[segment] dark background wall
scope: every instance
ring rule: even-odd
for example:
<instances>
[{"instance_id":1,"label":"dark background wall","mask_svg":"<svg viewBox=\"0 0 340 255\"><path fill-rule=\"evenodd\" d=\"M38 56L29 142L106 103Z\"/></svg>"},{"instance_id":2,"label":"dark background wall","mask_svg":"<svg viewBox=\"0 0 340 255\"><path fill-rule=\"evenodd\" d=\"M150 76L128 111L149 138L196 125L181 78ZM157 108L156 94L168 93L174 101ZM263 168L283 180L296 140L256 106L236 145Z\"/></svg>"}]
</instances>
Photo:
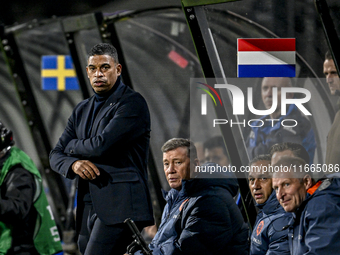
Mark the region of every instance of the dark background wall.
<instances>
[{"instance_id":1,"label":"dark background wall","mask_svg":"<svg viewBox=\"0 0 340 255\"><path fill-rule=\"evenodd\" d=\"M0 22L6 25L12 25L15 23L22 23L30 21L34 19L45 19L50 18L53 16L63 16L83 14L97 10L105 10L105 12L113 12L123 10L132 10L165 6L181 6L181 0L168 0L164 1L154 0L115 0L111 1L107 0L52 0L54 1L46 0L15 0L13 1L6 1L6 4L2 5L0 9Z\"/></svg>"}]
</instances>

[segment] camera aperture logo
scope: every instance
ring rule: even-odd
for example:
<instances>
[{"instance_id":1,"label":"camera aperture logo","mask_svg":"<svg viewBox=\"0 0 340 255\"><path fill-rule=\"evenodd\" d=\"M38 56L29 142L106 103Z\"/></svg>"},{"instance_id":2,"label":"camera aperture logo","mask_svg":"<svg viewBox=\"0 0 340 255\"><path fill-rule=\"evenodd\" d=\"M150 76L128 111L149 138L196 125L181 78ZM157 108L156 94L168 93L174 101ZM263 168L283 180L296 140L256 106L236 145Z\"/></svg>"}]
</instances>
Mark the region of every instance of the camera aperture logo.
<instances>
[{"instance_id":1,"label":"camera aperture logo","mask_svg":"<svg viewBox=\"0 0 340 255\"><path fill-rule=\"evenodd\" d=\"M206 94L202 94L201 97L201 113L202 115L206 115L207 113L207 95L208 94L211 97L216 107L217 105L216 101L214 97L210 91L204 88L198 87L197 88L202 90L206 92ZM205 86L213 92L217 97L222 107L222 101L216 90L214 88L207 84L199 82L196 82Z\"/></svg>"},{"instance_id":2,"label":"camera aperture logo","mask_svg":"<svg viewBox=\"0 0 340 255\"><path fill-rule=\"evenodd\" d=\"M311 94L309 90L301 87L281 87L280 98L278 98L278 88L274 87L272 90L272 104L269 109L261 110L255 108L253 98L253 87L247 87L247 104L249 112L253 114L263 116L259 119L251 119L246 122L245 118L242 122L231 119L213 119L213 127L230 123L231 128L234 125L239 125L253 127L262 127L266 122L270 122L272 127L276 126L280 121L280 125L288 129L298 125L298 121L294 119L278 118L279 119L264 118L265 116L269 117L273 113L279 108L281 116L286 116L289 110L289 106L293 105L301 111L305 116L312 115L303 104L307 103L311 98ZM196 87L199 89L207 93L205 94L201 94L201 115L207 115L208 110L207 99L207 94L210 96L216 108L217 104L215 97L216 96L221 106L223 106L221 98L216 89L223 89L228 90L231 94L233 99L232 102L232 111L233 115L238 115L240 116L245 115L245 96L242 90L237 86L229 84L215 84L214 87L201 82L196 82L204 86L207 88ZM298 93L303 94L305 97L291 98L286 95L292 94L296 94ZM219 92L224 93L224 91L222 90ZM213 95L210 91L211 91L215 94Z\"/></svg>"}]
</instances>

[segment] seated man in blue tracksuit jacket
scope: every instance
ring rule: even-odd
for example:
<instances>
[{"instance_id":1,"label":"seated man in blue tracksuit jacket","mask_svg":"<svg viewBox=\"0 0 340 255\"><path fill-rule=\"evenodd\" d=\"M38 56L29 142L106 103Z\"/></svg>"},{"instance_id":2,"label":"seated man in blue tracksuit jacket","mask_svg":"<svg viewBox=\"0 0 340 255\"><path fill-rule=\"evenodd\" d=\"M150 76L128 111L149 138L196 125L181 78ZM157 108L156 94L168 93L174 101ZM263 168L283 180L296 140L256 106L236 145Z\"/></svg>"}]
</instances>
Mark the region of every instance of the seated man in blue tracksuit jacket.
<instances>
[{"instance_id":1,"label":"seated man in blue tracksuit jacket","mask_svg":"<svg viewBox=\"0 0 340 255\"><path fill-rule=\"evenodd\" d=\"M290 251L292 255L322 255L339 254L340 250L340 222L339 218L340 212L340 177L339 173L329 175L315 183L313 181L309 173L308 169L304 169L306 162L300 158L288 157L283 157L273 166L286 167L290 172L279 171L274 173L273 178L273 187L276 191L277 197L285 211L293 213L293 217L288 226L289 230L288 236L289 240Z\"/></svg>"},{"instance_id":2,"label":"seated man in blue tracksuit jacket","mask_svg":"<svg viewBox=\"0 0 340 255\"><path fill-rule=\"evenodd\" d=\"M250 171L248 177L250 190L252 195L256 202L256 206L259 210L251 237L250 255L279 255L290 254L288 239L288 229L284 229L292 217L291 213L286 213L277 200L275 192L272 187L272 181L270 173L267 171L271 161L271 156L266 154L267 155L260 155L254 158L249 164L251 170Z\"/></svg>"},{"instance_id":3,"label":"seated man in blue tracksuit jacket","mask_svg":"<svg viewBox=\"0 0 340 255\"><path fill-rule=\"evenodd\" d=\"M277 109L272 113L262 117L259 120L252 123L251 130L246 142L248 154L251 160L257 155L266 154L269 152L269 148L275 144L286 142L292 142L302 144L309 154L310 160L309 164L313 163L316 145L314 132L311 124L309 121L293 103L288 108L285 115L281 115L282 110L281 107L281 98L280 96L282 87L291 87L292 85L290 79L285 77L267 77L262 80L261 89L261 94L263 103L266 109L271 109L273 102L273 89L277 87ZM289 99L295 96L291 93L287 93L286 97ZM297 121L296 125L291 120Z\"/></svg>"},{"instance_id":4,"label":"seated man in blue tracksuit jacket","mask_svg":"<svg viewBox=\"0 0 340 255\"><path fill-rule=\"evenodd\" d=\"M175 138L166 142L162 147L164 171L168 182L171 188L170 192L163 192L167 203L164 209L160 226L154 238L149 246L153 251L154 255L164 254L168 255L175 254L195 255L224 254L235 254L239 255L248 254L248 228L244 221L240 211L233 198L237 194L238 188L237 178L221 178L207 179L191 178L195 168L199 163L197 157L196 149L192 142L186 139Z\"/></svg>"}]
</instances>

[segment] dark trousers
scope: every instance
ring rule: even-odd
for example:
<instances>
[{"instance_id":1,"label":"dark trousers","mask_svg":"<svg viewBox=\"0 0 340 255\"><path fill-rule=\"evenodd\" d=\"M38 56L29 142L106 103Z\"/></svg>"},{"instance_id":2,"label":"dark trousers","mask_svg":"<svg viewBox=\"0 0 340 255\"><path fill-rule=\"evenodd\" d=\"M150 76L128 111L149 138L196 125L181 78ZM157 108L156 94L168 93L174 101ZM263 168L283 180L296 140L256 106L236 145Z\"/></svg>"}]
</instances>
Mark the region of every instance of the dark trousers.
<instances>
[{"instance_id":1,"label":"dark trousers","mask_svg":"<svg viewBox=\"0 0 340 255\"><path fill-rule=\"evenodd\" d=\"M112 225L106 225L99 219L95 213L91 204L86 204L84 210L82 219L82 223L78 243L79 249L81 254L88 255L123 255L127 250L127 246L131 244L133 240L132 235L133 235L127 224L124 223ZM139 222L135 222L140 232L143 227L143 223Z\"/></svg>"}]
</instances>

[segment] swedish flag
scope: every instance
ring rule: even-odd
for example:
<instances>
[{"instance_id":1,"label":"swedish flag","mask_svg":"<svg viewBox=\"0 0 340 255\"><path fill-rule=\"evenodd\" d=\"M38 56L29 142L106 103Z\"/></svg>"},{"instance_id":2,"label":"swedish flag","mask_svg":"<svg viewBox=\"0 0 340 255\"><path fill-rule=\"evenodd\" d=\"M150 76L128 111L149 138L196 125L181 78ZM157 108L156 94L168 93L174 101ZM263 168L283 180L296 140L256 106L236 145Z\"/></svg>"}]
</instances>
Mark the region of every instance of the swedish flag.
<instances>
[{"instance_id":1,"label":"swedish flag","mask_svg":"<svg viewBox=\"0 0 340 255\"><path fill-rule=\"evenodd\" d=\"M42 56L42 68L41 72L42 82L42 90L57 90L61 91L68 90L78 90L79 86L75 71L73 67L72 57L68 55L56 55L54 56Z\"/></svg>"}]
</instances>

